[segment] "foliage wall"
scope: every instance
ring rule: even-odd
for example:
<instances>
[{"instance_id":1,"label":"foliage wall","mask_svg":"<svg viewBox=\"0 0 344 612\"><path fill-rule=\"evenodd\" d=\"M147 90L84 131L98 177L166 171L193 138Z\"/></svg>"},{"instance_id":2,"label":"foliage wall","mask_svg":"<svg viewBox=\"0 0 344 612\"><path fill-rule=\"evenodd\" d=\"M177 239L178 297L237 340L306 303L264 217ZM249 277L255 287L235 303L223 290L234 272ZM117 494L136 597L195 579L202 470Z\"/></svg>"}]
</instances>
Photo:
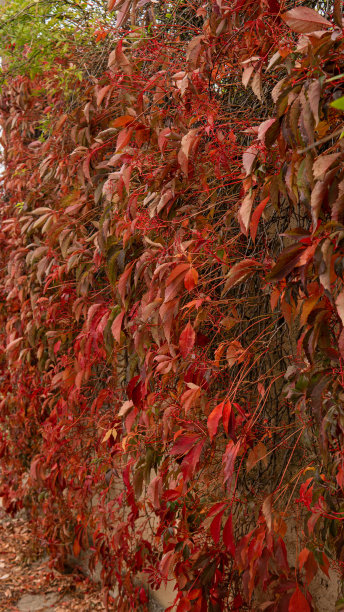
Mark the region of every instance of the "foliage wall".
<instances>
[{"instance_id":1,"label":"foliage wall","mask_svg":"<svg viewBox=\"0 0 344 612\"><path fill-rule=\"evenodd\" d=\"M154 590L165 580L175 579L177 612L231 610L316 611L311 585L315 574L342 573L344 490L344 375L344 186L342 125L344 44L340 3L308 6L280 5L278 0L212 0L187 2L109 1L107 13L89 3L41 2L3 14L0 34L4 64L0 105L5 168L2 179L0 276L1 390L1 494L8 513L26 507L55 564L62 566L69 552L91 551L90 566L101 563L105 602L111 584L120 586L115 610L144 609L147 597L134 578L143 571ZM298 539L296 561L288 559L288 531L296 525Z\"/></svg>"}]
</instances>

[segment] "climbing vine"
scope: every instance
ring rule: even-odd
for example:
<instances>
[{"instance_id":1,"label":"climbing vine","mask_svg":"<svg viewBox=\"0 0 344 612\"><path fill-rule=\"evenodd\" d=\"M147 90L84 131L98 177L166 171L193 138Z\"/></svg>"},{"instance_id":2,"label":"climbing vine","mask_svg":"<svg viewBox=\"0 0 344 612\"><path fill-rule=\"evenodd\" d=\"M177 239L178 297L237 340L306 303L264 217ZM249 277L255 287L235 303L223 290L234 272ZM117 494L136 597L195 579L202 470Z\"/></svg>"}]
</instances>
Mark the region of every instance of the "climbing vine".
<instances>
[{"instance_id":1,"label":"climbing vine","mask_svg":"<svg viewBox=\"0 0 344 612\"><path fill-rule=\"evenodd\" d=\"M111 587L117 583L115 610L132 610L147 606L147 591L135 580L142 575L153 590L173 579L176 611L234 610L309 611L318 609L311 587L317 575L342 577L344 489L343 427L344 290L343 49L341 4L279 4L278 0L245 1L142 2L109 0L107 11L84 16L90 6L72 3L65 31L55 28L64 3L53 3L55 57L36 63L42 40L26 41L31 5L4 18L0 35L5 60L0 103L4 165L2 181L0 277L1 388L0 419L1 494L6 511L14 513L25 506L54 563L62 567L67 555L89 551L91 570L100 562L106 607ZM24 16L20 41L10 54L15 21ZM71 36L69 23L76 20L88 33ZM44 17L47 3L38 3ZM289 545L295 530L297 543ZM336 610L344 606L339 596Z\"/></svg>"}]
</instances>

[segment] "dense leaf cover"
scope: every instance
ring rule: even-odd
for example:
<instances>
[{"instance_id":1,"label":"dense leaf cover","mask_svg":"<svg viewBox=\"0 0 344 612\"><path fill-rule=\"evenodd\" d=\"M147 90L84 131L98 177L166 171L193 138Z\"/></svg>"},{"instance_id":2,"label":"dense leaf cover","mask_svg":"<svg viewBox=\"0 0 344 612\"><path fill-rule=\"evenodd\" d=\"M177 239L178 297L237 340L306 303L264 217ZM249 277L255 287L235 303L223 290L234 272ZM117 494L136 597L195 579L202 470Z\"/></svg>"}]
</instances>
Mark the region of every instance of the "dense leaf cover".
<instances>
[{"instance_id":1,"label":"dense leaf cover","mask_svg":"<svg viewBox=\"0 0 344 612\"><path fill-rule=\"evenodd\" d=\"M100 561L105 594L115 581L120 587L116 610L138 609L147 599L134 577L144 573L153 589L175 578L177 612L230 610L315 611L311 582L316 574L342 570L344 494L344 377L344 222L343 117L340 104L344 79L344 43L340 2L335 1L331 14L306 6L280 6L278 0L169 2L109 1L110 18L93 28L93 44L77 37L54 60L32 75L10 69L0 100L5 154L1 214L1 491L8 513L26 506L55 562L62 564L69 551L91 550L90 567ZM288 559L288 530L296 525L298 545L297 559Z\"/></svg>"}]
</instances>

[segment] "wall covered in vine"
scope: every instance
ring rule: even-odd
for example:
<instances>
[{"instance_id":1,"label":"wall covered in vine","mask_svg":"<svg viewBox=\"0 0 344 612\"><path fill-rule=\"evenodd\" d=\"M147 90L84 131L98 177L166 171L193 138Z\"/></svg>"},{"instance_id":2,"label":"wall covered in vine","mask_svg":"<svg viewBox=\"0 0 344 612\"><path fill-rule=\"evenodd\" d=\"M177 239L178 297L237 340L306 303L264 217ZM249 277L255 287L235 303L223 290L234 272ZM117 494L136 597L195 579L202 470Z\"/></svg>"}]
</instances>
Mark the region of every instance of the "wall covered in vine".
<instances>
[{"instance_id":1,"label":"wall covered in vine","mask_svg":"<svg viewBox=\"0 0 344 612\"><path fill-rule=\"evenodd\" d=\"M153 590L170 579L176 582L174 611L258 610L300 612L320 609L311 587L316 575L342 577L344 497L344 375L344 213L343 124L344 42L340 1L332 5L214 0L169 3L131 0L109 1L107 10L88 23L81 3L69 3L68 25L81 14L75 36L71 26L54 30L54 53L38 54L47 38L13 43L13 24L24 18L23 33L30 23L31 6L3 19L2 52L5 58L0 102L4 166L1 194L0 341L0 427L1 497L9 514L25 507L56 566L62 566L68 554L89 550L91 569L100 563L105 605L113 583L120 588L114 610L131 610L147 604L146 592L134 579L143 572ZM297 532L296 548L290 555L290 526ZM53 2L37 4L43 16L55 7ZM336 610L344 609L339 592Z\"/></svg>"}]
</instances>

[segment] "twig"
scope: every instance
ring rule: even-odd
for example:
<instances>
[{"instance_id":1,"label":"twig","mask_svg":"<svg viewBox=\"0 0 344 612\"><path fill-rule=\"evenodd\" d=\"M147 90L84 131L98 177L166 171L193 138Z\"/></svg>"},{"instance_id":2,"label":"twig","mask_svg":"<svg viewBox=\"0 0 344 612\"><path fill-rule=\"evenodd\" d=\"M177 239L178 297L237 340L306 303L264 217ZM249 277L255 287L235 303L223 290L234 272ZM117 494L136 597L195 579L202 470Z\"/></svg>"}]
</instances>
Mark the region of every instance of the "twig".
<instances>
[{"instance_id":1,"label":"twig","mask_svg":"<svg viewBox=\"0 0 344 612\"><path fill-rule=\"evenodd\" d=\"M316 147L327 142L338 135L342 133L344 128L341 128L336 131L330 135L325 137L318 141L304 148L297 151L299 155L303 154Z\"/></svg>"}]
</instances>

